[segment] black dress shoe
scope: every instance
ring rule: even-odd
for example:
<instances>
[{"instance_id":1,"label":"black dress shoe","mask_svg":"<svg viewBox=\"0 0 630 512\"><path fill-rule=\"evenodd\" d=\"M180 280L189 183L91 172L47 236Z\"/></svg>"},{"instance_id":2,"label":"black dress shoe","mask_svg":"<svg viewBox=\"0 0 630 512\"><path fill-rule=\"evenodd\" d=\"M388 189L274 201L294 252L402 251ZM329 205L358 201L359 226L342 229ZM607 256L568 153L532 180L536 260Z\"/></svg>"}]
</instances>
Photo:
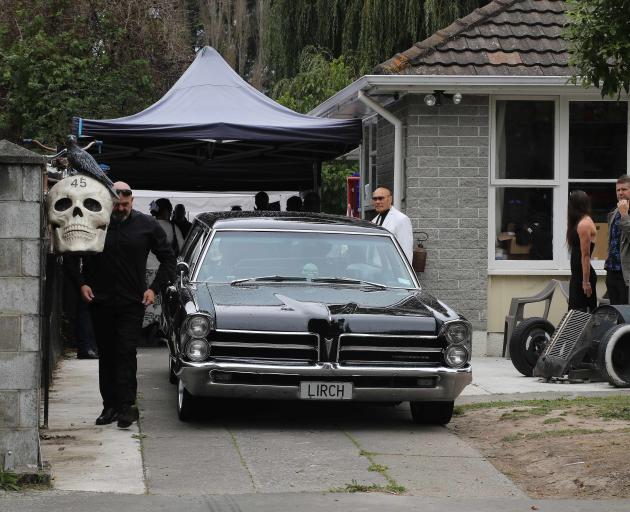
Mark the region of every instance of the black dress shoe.
<instances>
[{"instance_id":1,"label":"black dress shoe","mask_svg":"<svg viewBox=\"0 0 630 512\"><path fill-rule=\"evenodd\" d=\"M98 355L94 350L90 349L86 351L81 351L77 352L77 359L98 359Z\"/></svg>"},{"instance_id":2,"label":"black dress shoe","mask_svg":"<svg viewBox=\"0 0 630 512\"><path fill-rule=\"evenodd\" d=\"M115 409L111 408L104 408L100 416L96 419L95 424L98 425L106 425L111 423L117 420L119 416Z\"/></svg>"},{"instance_id":3,"label":"black dress shoe","mask_svg":"<svg viewBox=\"0 0 630 512\"><path fill-rule=\"evenodd\" d=\"M117 424L118 428L127 428L135 421L139 420L139 412L136 406L132 405L125 409L118 415L118 419Z\"/></svg>"}]
</instances>

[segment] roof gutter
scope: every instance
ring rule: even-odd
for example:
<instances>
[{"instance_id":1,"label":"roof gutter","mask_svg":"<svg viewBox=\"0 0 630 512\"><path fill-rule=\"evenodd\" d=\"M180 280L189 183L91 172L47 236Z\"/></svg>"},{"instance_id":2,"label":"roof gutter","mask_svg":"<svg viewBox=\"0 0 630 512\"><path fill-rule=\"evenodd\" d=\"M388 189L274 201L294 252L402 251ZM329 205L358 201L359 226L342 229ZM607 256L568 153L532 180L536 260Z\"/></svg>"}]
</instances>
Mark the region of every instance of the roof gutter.
<instances>
[{"instance_id":1,"label":"roof gutter","mask_svg":"<svg viewBox=\"0 0 630 512\"><path fill-rule=\"evenodd\" d=\"M441 90L464 93L491 94L573 94L577 95L586 94L600 94L599 88L591 87L584 87L579 84L570 83L571 76L535 76L463 75L364 75L313 109L309 114L320 117L336 117L335 113L345 104L356 100L360 90L384 93L390 92L427 93L436 90Z\"/></svg>"},{"instance_id":2,"label":"roof gutter","mask_svg":"<svg viewBox=\"0 0 630 512\"><path fill-rule=\"evenodd\" d=\"M394 207L399 210L401 209L402 199L402 187L403 177L402 173L403 165L402 135L403 131L403 122L386 109L364 93L363 90L358 90L358 99L380 115L394 126L394 184L393 197Z\"/></svg>"}]
</instances>

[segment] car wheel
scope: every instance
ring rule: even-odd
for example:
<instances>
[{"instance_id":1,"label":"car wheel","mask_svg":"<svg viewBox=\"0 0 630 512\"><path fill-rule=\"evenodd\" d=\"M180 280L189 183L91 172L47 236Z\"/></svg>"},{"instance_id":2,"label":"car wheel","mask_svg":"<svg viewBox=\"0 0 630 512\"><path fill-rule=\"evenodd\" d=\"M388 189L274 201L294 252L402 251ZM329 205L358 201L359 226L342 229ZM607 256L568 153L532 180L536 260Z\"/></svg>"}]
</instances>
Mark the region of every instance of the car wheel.
<instances>
[{"instance_id":1,"label":"car wheel","mask_svg":"<svg viewBox=\"0 0 630 512\"><path fill-rule=\"evenodd\" d=\"M535 317L526 319L517 324L509 341L509 351L511 360L514 366L519 372L525 376L531 377L535 366L540 356L548 345L555 328L550 322L542 318Z\"/></svg>"},{"instance_id":2,"label":"car wheel","mask_svg":"<svg viewBox=\"0 0 630 512\"><path fill-rule=\"evenodd\" d=\"M176 374L175 374L173 362L172 358L169 353L168 365L169 371L169 382L174 385L178 383L179 380Z\"/></svg>"},{"instance_id":3,"label":"car wheel","mask_svg":"<svg viewBox=\"0 0 630 512\"><path fill-rule=\"evenodd\" d=\"M431 424L444 425L450 422L453 414L454 402L452 401L436 402L412 402L410 404L411 415L414 423L419 424Z\"/></svg>"},{"instance_id":4,"label":"car wheel","mask_svg":"<svg viewBox=\"0 0 630 512\"><path fill-rule=\"evenodd\" d=\"M630 324L623 324L611 327L603 337L598 347L597 362L603 377L612 385L616 387L630 387Z\"/></svg>"},{"instance_id":5,"label":"car wheel","mask_svg":"<svg viewBox=\"0 0 630 512\"><path fill-rule=\"evenodd\" d=\"M181 379L178 379L178 393L177 408L178 416L181 421L188 421L194 418L197 412L197 399L187 391Z\"/></svg>"}]
</instances>

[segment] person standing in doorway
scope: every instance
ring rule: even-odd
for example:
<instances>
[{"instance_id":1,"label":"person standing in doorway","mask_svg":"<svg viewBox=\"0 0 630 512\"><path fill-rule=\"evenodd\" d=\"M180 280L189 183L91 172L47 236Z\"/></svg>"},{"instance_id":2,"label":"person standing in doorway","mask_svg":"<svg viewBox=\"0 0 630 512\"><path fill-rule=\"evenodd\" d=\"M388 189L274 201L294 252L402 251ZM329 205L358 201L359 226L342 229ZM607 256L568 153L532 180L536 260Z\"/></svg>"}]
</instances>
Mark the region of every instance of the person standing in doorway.
<instances>
[{"instance_id":1,"label":"person standing in doorway","mask_svg":"<svg viewBox=\"0 0 630 512\"><path fill-rule=\"evenodd\" d=\"M137 371L136 348L140 339L144 308L154 302L156 293L175 277L175 256L164 231L154 218L132 209L133 197L129 185L123 182L117 182L113 185L119 197L115 200L103 252L86 259L79 281L81 296L90 306L99 356L99 385L103 403L103 411L96 420L96 425L105 425L117 421L118 428L127 428L140 416L135 403L137 391ZM145 270L149 251L156 255L160 265L154 280L147 288L145 277Z\"/></svg>"},{"instance_id":2,"label":"person standing in doorway","mask_svg":"<svg viewBox=\"0 0 630 512\"><path fill-rule=\"evenodd\" d=\"M591 216L591 201L587 194L580 190L575 190L570 193L568 203L567 228L566 239L571 255L570 261L571 275L569 286L569 296L568 303L569 309L576 309L586 312L592 312L597 306L596 286L597 276L591 265L591 255L595 245L596 228Z\"/></svg>"},{"instance_id":3,"label":"person standing in doorway","mask_svg":"<svg viewBox=\"0 0 630 512\"><path fill-rule=\"evenodd\" d=\"M617 207L608 214L609 237L608 256L605 263L606 274L606 283L610 304L628 304L628 282L630 278L630 219L629 213L630 190L630 176L622 175L617 180L616 185Z\"/></svg>"},{"instance_id":4,"label":"person standing in doorway","mask_svg":"<svg viewBox=\"0 0 630 512\"><path fill-rule=\"evenodd\" d=\"M373 192L372 199L377 215L371 222L382 226L392 233L400 245L409 262L413 261L413 234L412 225L409 217L392 206L393 198L390 190L385 187L379 187Z\"/></svg>"},{"instance_id":5,"label":"person standing in doorway","mask_svg":"<svg viewBox=\"0 0 630 512\"><path fill-rule=\"evenodd\" d=\"M192 224L187 218L186 210L184 205L180 203L180 204L175 205L172 216L171 220L180 230L185 239L192 225Z\"/></svg>"}]
</instances>

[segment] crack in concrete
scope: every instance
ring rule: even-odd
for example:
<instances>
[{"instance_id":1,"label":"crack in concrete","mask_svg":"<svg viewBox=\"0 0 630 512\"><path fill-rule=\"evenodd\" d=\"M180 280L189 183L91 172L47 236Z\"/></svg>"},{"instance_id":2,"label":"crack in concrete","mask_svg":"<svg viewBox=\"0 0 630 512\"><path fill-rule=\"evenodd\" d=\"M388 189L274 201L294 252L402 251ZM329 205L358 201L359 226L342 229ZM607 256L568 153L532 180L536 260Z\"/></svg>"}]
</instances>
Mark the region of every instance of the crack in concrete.
<instances>
[{"instance_id":1,"label":"crack in concrete","mask_svg":"<svg viewBox=\"0 0 630 512\"><path fill-rule=\"evenodd\" d=\"M238 455L240 461L242 465L245 469L247 473L252 484L252 486L255 492L259 490L256 484L252 473L239 447L238 442L234 433L228 428L224 427L230 436L235 449Z\"/></svg>"}]
</instances>

